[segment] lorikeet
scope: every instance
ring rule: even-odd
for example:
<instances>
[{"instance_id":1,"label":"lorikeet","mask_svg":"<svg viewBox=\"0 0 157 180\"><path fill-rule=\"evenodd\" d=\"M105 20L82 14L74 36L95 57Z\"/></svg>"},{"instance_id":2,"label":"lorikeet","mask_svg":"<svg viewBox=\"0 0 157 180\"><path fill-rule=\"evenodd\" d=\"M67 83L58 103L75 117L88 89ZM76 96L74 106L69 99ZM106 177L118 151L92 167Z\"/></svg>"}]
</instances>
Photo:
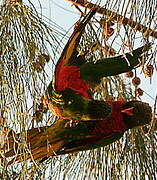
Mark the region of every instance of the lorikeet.
<instances>
[{"instance_id":1,"label":"lorikeet","mask_svg":"<svg viewBox=\"0 0 157 180\"><path fill-rule=\"evenodd\" d=\"M79 120L91 120L104 118L111 113L112 110L110 106L107 102L97 101L92 98L91 93L91 87L100 83L101 79L104 77L115 75L129 71L138 66L140 63L139 59L142 54L150 48L150 43L135 50L131 53L115 57L101 59L96 62L86 61L84 56L78 54L77 48L82 34L84 30L86 25L95 13L97 9L94 9L82 20L72 34L63 51L57 63L55 70L55 76L54 89L51 81L48 87L45 96L43 99L43 103L41 103L40 107L45 107L51 111L54 114L64 119ZM39 112L42 112L44 108L40 108Z\"/></svg>"},{"instance_id":2,"label":"lorikeet","mask_svg":"<svg viewBox=\"0 0 157 180\"><path fill-rule=\"evenodd\" d=\"M31 159L33 157L34 160L38 160L41 162L51 156L59 155L64 154L97 148L110 144L119 139L123 136L124 132L135 127L140 126L147 124L151 121L152 115L150 106L146 103L138 101L132 101L128 102L124 101L107 101L112 107L112 113L106 118L100 120L80 121L71 125L68 123L71 122L67 119L61 119L57 120L54 124L49 127L34 128L27 131L28 136L27 137L27 144L31 151L31 155L30 153L26 153L24 157L22 153L16 151L19 145L18 144L17 136L12 132L10 132L8 137L10 150L3 156L8 157L12 156L16 154L15 158L8 163L10 164L14 161L23 161L23 158L27 159Z\"/></svg>"},{"instance_id":3,"label":"lorikeet","mask_svg":"<svg viewBox=\"0 0 157 180\"><path fill-rule=\"evenodd\" d=\"M35 128L28 130L28 136L27 143L30 148L34 159L41 161L52 155L57 155L69 153L77 151L86 150L104 146L113 142L120 138L124 133L126 131L137 126L144 125L150 122L152 114L151 113L151 109L148 104L138 101L102 101L94 100L91 94L91 87L94 84L99 84L103 77L114 75L129 71L140 64L139 57L150 48L150 45L148 44L135 50L131 53L115 57L102 59L96 62L85 61L85 57L78 54L77 49L80 39L86 25L97 10L93 9L83 20L74 31L66 45L56 66L54 88L53 88L52 83L50 83L43 99L43 106L50 109L52 113L53 113L60 117L51 127L43 127L39 130ZM18 145L13 139L13 136L11 132L9 135L10 150L4 155L8 157L15 155L14 149L17 149ZM20 161L20 157L19 155L14 159ZM26 159L30 159L31 155L29 153ZM15 144L15 148L13 148L13 144Z\"/></svg>"}]
</instances>

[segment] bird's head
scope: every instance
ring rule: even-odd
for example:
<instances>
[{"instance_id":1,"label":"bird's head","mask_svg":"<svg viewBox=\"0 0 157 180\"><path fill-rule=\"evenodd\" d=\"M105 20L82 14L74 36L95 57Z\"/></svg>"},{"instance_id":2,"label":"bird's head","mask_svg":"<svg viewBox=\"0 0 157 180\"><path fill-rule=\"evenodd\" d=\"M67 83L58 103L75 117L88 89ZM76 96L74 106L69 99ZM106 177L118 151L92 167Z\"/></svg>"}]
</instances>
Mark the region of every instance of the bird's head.
<instances>
[{"instance_id":1,"label":"bird's head","mask_svg":"<svg viewBox=\"0 0 157 180\"><path fill-rule=\"evenodd\" d=\"M120 112L123 113L124 121L128 128L131 128L129 129L136 127L145 125L150 123L152 119L152 110L148 103L146 103L139 101L130 101L126 103L125 103L123 107L123 110Z\"/></svg>"}]
</instances>

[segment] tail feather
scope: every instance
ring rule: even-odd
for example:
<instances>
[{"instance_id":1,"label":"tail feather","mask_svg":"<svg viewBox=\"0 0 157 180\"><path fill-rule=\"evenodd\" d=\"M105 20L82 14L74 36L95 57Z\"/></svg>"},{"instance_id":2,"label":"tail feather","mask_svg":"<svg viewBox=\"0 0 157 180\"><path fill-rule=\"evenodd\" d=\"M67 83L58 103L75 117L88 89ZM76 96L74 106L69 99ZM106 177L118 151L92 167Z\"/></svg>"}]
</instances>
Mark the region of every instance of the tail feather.
<instances>
[{"instance_id":1,"label":"tail feather","mask_svg":"<svg viewBox=\"0 0 157 180\"><path fill-rule=\"evenodd\" d=\"M65 141L63 140L59 140L55 142L49 144L47 138L46 141L44 143L42 142L36 144L35 145L35 142L33 146L30 146L30 150L28 152L29 146L25 151L20 153L18 150L16 153L14 149L12 149L8 152L5 155L6 158L9 157L15 156L12 160L8 162L8 166L9 165L16 161L21 162L28 159L32 161L35 160L41 160L45 158L47 158L51 156L56 155L56 152L60 150L65 143ZM35 141L33 140L32 140L33 142ZM38 146L36 145L38 144Z\"/></svg>"},{"instance_id":2,"label":"tail feather","mask_svg":"<svg viewBox=\"0 0 157 180\"><path fill-rule=\"evenodd\" d=\"M76 54L77 50L77 46L78 46L81 36L85 28L85 27L89 21L93 16L96 12L96 8L94 8L94 9L90 11L86 17L81 21L72 34L69 39L69 40L64 48L60 57L57 63L56 68L56 72L59 71L63 64L66 65L64 64L68 65L72 59L73 59ZM60 77L55 77L58 78Z\"/></svg>"},{"instance_id":3,"label":"tail feather","mask_svg":"<svg viewBox=\"0 0 157 180\"><path fill-rule=\"evenodd\" d=\"M38 160L51 156L55 155L56 152L62 147L65 142L65 141L60 134L64 133L64 129L65 125L67 122L66 120L59 120L49 127L35 128L32 129L27 131L28 133L27 139L26 142L26 146L25 144L23 148L21 151L20 144L17 139L15 141L15 134L14 132L10 133L8 138L9 146L9 151L8 151L3 155L7 158L10 157L15 156L8 164L8 165L14 162L15 161L22 162L25 158L25 160L28 159ZM21 135L20 134L16 134L17 138Z\"/></svg>"}]
</instances>

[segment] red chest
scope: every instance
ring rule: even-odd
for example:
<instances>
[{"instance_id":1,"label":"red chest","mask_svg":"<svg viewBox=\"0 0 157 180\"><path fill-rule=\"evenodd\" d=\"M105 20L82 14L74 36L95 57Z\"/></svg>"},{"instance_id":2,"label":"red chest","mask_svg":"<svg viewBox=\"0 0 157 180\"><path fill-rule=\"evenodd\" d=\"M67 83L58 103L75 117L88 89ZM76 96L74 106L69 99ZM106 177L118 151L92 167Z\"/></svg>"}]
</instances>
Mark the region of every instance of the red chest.
<instances>
[{"instance_id":1,"label":"red chest","mask_svg":"<svg viewBox=\"0 0 157 180\"><path fill-rule=\"evenodd\" d=\"M99 133L107 135L111 133L113 133L117 132L122 133L126 131L127 129L128 131L128 129L125 124L123 118L123 116L121 112L122 108L124 103L126 103L126 101L108 101L108 103L110 103L112 107L112 113L109 117L104 119L105 120L100 120L99 122L92 132L94 134L99 134Z\"/></svg>"},{"instance_id":2,"label":"red chest","mask_svg":"<svg viewBox=\"0 0 157 180\"><path fill-rule=\"evenodd\" d=\"M72 89L82 96L88 98L90 98L89 94L90 90L90 88L87 84L83 79L80 79L80 71L78 67L76 66L69 66L63 65L60 69L60 70L56 72L56 77L55 86L57 91L63 91L63 90L68 88Z\"/></svg>"}]
</instances>

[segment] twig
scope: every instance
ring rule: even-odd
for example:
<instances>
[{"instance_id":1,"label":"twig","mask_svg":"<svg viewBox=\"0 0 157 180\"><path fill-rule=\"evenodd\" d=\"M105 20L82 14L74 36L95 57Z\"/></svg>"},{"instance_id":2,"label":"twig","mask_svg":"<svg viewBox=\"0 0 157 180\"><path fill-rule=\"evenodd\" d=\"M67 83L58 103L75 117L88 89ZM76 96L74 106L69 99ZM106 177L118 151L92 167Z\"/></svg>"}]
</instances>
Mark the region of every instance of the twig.
<instances>
[{"instance_id":1,"label":"twig","mask_svg":"<svg viewBox=\"0 0 157 180\"><path fill-rule=\"evenodd\" d=\"M131 28L136 30L139 31L144 34L145 37L147 37L151 36L155 38L157 38L157 32L152 29L145 26L132 20L132 19L127 18L114 12L95 4L87 1L85 0L67 0L65 1L69 1L75 5L79 5L86 8L90 9L97 8L97 13L98 13L109 16L111 19L111 20L115 21L119 23L122 23L123 25L127 25L131 27Z\"/></svg>"}]
</instances>

